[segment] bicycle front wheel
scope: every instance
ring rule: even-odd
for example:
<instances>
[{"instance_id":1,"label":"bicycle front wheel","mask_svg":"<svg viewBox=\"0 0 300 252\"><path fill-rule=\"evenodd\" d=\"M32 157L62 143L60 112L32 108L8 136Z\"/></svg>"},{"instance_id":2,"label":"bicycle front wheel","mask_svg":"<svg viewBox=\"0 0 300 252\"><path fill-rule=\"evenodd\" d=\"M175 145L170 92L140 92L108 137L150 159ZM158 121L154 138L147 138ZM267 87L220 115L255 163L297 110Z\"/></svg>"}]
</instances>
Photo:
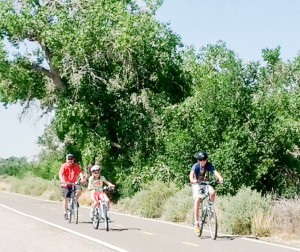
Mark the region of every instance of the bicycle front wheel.
<instances>
[{"instance_id":1,"label":"bicycle front wheel","mask_svg":"<svg viewBox=\"0 0 300 252\"><path fill-rule=\"evenodd\" d=\"M76 198L74 198L73 201L73 209L74 221L77 225L78 223L78 203Z\"/></svg>"},{"instance_id":2,"label":"bicycle front wheel","mask_svg":"<svg viewBox=\"0 0 300 252\"><path fill-rule=\"evenodd\" d=\"M99 210L97 207L94 211L92 222L94 229L98 229L99 223L99 218L100 218L99 214Z\"/></svg>"},{"instance_id":3,"label":"bicycle front wheel","mask_svg":"<svg viewBox=\"0 0 300 252\"><path fill-rule=\"evenodd\" d=\"M209 230L211 238L215 240L217 237L217 226L218 228L217 222L217 218L215 210L214 205L211 205L209 208L208 212L207 221L208 222Z\"/></svg>"},{"instance_id":4,"label":"bicycle front wheel","mask_svg":"<svg viewBox=\"0 0 300 252\"><path fill-rule=\"evenodd\" d=\"M108 231L109 231L109 228L108 215L107 216L108 209L106 204L103 204L103 215L105 226L105 230Z\"/></svg>"},{"instance_id":5,"label":"bicycle front wheel","mask_svg":"<svg viewBox=\"0 0 300 252\"><path fill-rule=\"evenodd\" d=\"M70 198L68 200L68 217L69 223L70 223L73 216L73 200L74 199Z\"/></svg>"}]
</instances>

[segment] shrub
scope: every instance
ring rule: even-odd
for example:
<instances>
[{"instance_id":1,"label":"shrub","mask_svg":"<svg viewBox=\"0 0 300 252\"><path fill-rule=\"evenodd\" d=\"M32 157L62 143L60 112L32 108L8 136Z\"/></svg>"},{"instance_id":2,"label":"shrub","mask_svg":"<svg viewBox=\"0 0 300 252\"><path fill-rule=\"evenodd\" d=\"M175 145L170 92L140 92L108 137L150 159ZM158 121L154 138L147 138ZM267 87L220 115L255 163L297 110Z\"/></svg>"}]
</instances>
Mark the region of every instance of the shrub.
<instances>
[{"instance_id":1,"label":"shrub","mask_svg":"<svg viewBox=\"0 0 300 252\"><path fill-rule=\"evenodd\" d=\"M13 192L23 194L40 197L45 199L54 200L59 200L61 195L60 192L59 185L58 181L51 181L45 180L39 177L36 177L31 173L30 172L25 175L23 179L19 179L14 177L2 176L1 175L0 179L3 184L7 184L10 186L6 188L8 188L10 192Z\"/></svg>"},{"instance_id":2,"label":"shrub","mask_svg":"<svg viewBox=\"0 0 300 252\"><path fill-rule=\"evenodd\" d=\"M298 234L298 237L300 237L300 200L297 196L295 199L282 199L274 201L273 213L274 217L273 230L274 233L281 233Z\"/></svg>"},{"instance_id":3,"label":"shrub","mask_svg":"<svg viewBox=\"0 0 300 252\"><path fill-rule=\"evenodd\" d=\"M242 187L235 196L228 197L224 197L220 200L218 208L222 211L222 218L219 218L221 228L223 232L228 232L232 234L247 235L260 235L264 234L265 235L270 233L271 226L270 222L271 210L272 203L270 195L262 196L258 191L252 190L248 187ZM253 221L256 224L252 224Z\"/></svg>"},{"instance_id":4,"label":"shrub","mask_svg":"<svg viewBox=\"0 0 300 252\"><path fill-rule=\"evenodd\" d=\"M190 212L193 208L193 203L191 187L187 184L184 188L179 191L177 191L174 195L167 199L164 209L162 217L165 219L169 221L180 222L186 222L184 221L190 222L192 219L190 215Z\"/></svg>"},{"instance_id":5,"label":"shrub","mask_svg":"<svg viewBox=\"0 0 300 252\"><path fill-rule=\"evenodd\" d=\"M166 183L158 181L155 181L145 185L142 190L138 192L131 198L126 198L119 201L120 207L131 212L131 213L140 215L144 217L153 218L157 218L161 217L164 207L166 200L174 194L177 190L175 184L171 183Z\"/></svg>"}]
</instances>

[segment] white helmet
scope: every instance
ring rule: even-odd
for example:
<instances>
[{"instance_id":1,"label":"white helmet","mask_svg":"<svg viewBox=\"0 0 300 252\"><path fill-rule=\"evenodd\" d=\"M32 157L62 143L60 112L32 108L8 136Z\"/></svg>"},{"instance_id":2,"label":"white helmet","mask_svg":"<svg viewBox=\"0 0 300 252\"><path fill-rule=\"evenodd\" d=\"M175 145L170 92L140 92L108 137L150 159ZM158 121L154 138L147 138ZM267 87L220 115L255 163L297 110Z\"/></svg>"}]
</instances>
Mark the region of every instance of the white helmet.
<instances>
[{"instance_id":1,"label":"white helmet","mask_svg":"<svg viewBox=\"0 0 300 252\"><path fill-rule=\"evenodd\" d=\"M92 165L91 172L95 171L100 170L100 166L98 165L94 165L93 167Z\"/></svg>"}]
</instances>

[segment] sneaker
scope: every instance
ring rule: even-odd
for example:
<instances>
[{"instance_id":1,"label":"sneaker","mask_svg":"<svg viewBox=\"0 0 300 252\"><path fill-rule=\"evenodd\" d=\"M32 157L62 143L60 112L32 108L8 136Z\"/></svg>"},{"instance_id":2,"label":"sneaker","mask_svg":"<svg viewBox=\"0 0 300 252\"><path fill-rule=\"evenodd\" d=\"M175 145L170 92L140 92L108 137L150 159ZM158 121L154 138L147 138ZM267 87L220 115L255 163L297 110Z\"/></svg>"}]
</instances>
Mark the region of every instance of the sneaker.
<instances>
[{"instance_id":1,"label":"sneaker","mask_svg":"<svg viewBox=\"0 0 300 252\"><path fill-rule=\"evenodd\" d=\"M68 214L66 212L64 215L64 219L67 220L68 220Z\"/></svg>"},{"instance_id":2,"label":"sneaker","mask_svg":"<svg viewBox=\"0 0 300 252\"><path fill-rule=\"evenodd\" d=\"M197 224L197 227L196 225L194 231L196 234L200 234L200 228Z\"/></svg>"},{"instance_id":3,"label":"sneaker","mask_svg":"<svg viewBox=\"0 0 300 252\"><path fill-rule=\"evenodd\" d=\"M197 222L196 220L194 224L195 226L194 232L197 234L200 234L200 229L198 220Z\"/></svg>"}]
</instances>

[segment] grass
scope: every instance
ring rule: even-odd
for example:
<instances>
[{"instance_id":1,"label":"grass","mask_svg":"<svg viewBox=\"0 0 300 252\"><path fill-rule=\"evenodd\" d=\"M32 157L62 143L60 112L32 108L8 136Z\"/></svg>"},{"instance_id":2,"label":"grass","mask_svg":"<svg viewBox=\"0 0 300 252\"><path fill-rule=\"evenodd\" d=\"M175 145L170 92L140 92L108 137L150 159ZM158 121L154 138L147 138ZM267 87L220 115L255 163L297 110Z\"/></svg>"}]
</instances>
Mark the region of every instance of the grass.
<instances>
[{"instance_id":1,"label":"grass","mask_svg":"<svg viewBox=\"0 0 300 252\"><path fill-rule=\"evenodd\" d=\"M19 179L15 177L7 176L4 175L0 176L0 189L11 192L29 195L45 199L52 200L60 200L60 190L58 181L51 181L45 180L41 178L33 176L31 173L27 173L23 179Z\"/></svg>"}]
</instances>

